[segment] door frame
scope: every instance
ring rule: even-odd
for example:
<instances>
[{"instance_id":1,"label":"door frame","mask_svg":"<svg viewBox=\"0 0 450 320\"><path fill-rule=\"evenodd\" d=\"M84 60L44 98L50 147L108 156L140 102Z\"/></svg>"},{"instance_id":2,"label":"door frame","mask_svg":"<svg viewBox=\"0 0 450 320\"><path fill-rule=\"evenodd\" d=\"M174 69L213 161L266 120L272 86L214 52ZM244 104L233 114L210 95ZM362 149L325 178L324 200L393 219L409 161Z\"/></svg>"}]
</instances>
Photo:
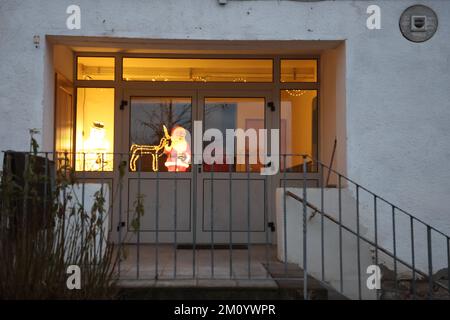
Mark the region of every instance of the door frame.
<instances>
[{"instance_id":1,"label":"door frame","mask_svg":"<svg viewBox=\"0 0 450 320\"><path fill-rule=\"evenodd\" d=\"M196 210L197 216L197 229L201 230L196 234L200 242L211 242L219 244L227 243L246 244L269 243L271 237L268 230L268 222L273 219L269 213L274 212L268 209L274 205L272 197L267 196L271 192L272 180L272 176L263 176L259 173L241 172L212 172L206 173L197 166L196 175L196 183L201 184L195 189L198 191L197 202L200 207ZM222 180L227 180L227 184L242 180L246 180L249 186L250 181L263 181L264 210L262 219L263 229L256 231L252 231L249 215L247 219L248 224L247 229L242 231L222 230L207 229L205 226L205 200L204 187L205 181L216 181L213 179ZM264 98L264 129L272 129L273 117L274 112L270 112L267 106L269 102L273 102L272 92L268 90L252 90L206 89L198 91L198 117L203 123L203 130L205 123L204 118L205 98ZM267 142L268 151L270 152L270 136ZM247 198L250 200L250 193Z\"/></svg>"},{"instance_id":2,"label":"door frame","mask_svg":"<svg viewBox=\"0 0 450 320\"><path fill-rule=\"evenodd\" d=\"M122 222L126 216L127 239L122 238L125 242L160 243L171 243L175 242L182 243L211 243L210 239L217 244L227 243L231 240L236 243L248 243L250 238L252 243L267 243L271 237L267 228L268 222L274 221L273 212L270 208L274 207L273 199L267 195L273 187L272 176L262 176L258 173L242 173L232 172L231 177L232 181L247 179L264 181L264 195L265 201L263 223L264 228L260 231L250 232L250 236L247 236L247 231L225 231L213 230L213 232L204 229L204 193L203 186L204 180L209 179L210 174L205 174L202 169L203 165L192 163L190 172L175 173L167 172L160 173L150 172L133 173L129 171L129 158L123 184L122 200L126 209L122 214ZM130 229L130 189L129 180L138 178L143 179L172 180L190 179L191 193L190 210L191 214L189 233L177 230L140 231ZM199 120L203 121L204 99L208 97L229 98L264 98L264 116L266 129L271 129L274 121L273 116L274 112L270 112L267 107L267 103L272 101L272 92L265 90L251 90L245 89L239 90L221 89L217 88L212 89L183 90L144 88L132 89L123 89L122 100L129 102L120 112L120 130L121 134L117 136L119 140L116 145L119 153L124 155L129 153L131 104L133 97L191 97L191 121ZM218 179L228 179L229 173L211 173ZM193 140L195 133L191 132ZM270 148L270 140L267 147Z\"/></svg>"},{"instance_id":3,"label":"door frame","mask_svg":"<svg viewBox=\"0 0 450 320\"><path fill-rule=\"evenodd\" d=\"M276 110L272 119L271 128L278 128L280 115L280 92L284 89L313 89L318 91L318 148L316 158L321 159L321 90L321 57L317 54L280 54L216 53L212 54L200 53L140 53L118 52L86 51L82 52L75 52L73 56L73 82L75 93L75 99L74 104L76 109L77 101L76 88L115 88L114 125L114 153L123 150L124 141L121 123L122 111L121 105L126 91L131 90L159 91L196 90L202 89L209 90L232 90L237 93L242 91L263 90L271 92ZM216 58L273 59L273 81L269 83L213 82L208 83L194 82L162 82L140 81L126 81L122 78L123 62L124 57L160 58ZM115 61L114 80L82 80L77 78L77 57L113 57ZM317 82L280 82L281 59L312 59L317 61ZM120 207L119 197L114 197L112 208L114 215L110 227L112 239L116 239L120 242L125 239L119 235L123 225L117 213ZM91 178L113 179L115 186L120 180L118 169L113 172L77 172L77 175L81 180ZM300 173L284 173L280 171L277 175L270 176L270 180L273 185L273 190L277 187L282 187L282 180L297 180L301 179ZM319 183L321 173L307 173L307 179ZM117 168L120 164L120 157L114 156L114 167ZM269 212L275 213L275 207L270 207ZM275 216L268 221L275 223ZM274 242L277 237L273 236Z\"/></svg>"},{"instance_id":4,"label":"door frame","mask_svg":"<svg viewBox=\"0 0 450 320\"><path fill-rule=\"evenodd\" d=\"M192 197L189 206L189 229L183 229L179 230L175 225L170 229L159 228L147 230L134 230L130 224L130 213L133 203L132 198L130 181L137 179L139 186L142 181L154 181L156 184L156 191L155 218L154 225L160 225L161 214L159 193L164 191L164 187L160 187L163 182L173 182L175 188L182 181L189 181L191 190L193 179L193 165L190 172L138 172L130 172L129 167L130 160L128 157L124 178L124 189L122 203L126 203L126 223L125 227L128 235L126 242L137 243L173 243L174 241L180 243L187 243L192 241L193 237L193 204ZM128 156L130 145L130 136L132 97L151 97L160 98L170 97L191 98L191 122L192 124L196 116L197 100L197 94L195 90L156 90L152 88L144 89L123 89L123 100L128 102L121 114L121 128L122 134L118 145L120 149L120 153ZM176 205L174 215L178 214ZM145 193L139 191L138 193L145 194ZM175 217L173 221L178 221ZM122 211L122 217L125 215ZM177 194L174 195L178 198Z\"/></svg>"}]
</instances>

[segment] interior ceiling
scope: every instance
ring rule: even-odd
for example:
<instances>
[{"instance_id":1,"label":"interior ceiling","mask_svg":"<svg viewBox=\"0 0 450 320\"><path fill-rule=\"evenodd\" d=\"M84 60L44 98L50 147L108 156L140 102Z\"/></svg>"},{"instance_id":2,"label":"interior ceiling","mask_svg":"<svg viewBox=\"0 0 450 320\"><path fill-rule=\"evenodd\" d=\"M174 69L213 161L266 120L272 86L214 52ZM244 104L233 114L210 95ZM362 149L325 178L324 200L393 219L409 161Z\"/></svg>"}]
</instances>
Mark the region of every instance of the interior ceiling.
<instances>
[{"instance_id":1,"label":"interior ceiling","mask_svg":"<svg viewBox=\"0 0 450 320\"><path fill-rule=\"evenodd\" d=\"M274 41L268 40L250 40L246 41L242 40L161 40L126 38L81 37L77 36L46 36L50 43L69 46L73 51L80 52L110 52L133 53L168 53L191 54L251 54L255 55L282 54L319 54L325 50L332 49L340 45L344 41L334 40L319 40L315 41L293 40Z\"/></svg>"}]
</instances>

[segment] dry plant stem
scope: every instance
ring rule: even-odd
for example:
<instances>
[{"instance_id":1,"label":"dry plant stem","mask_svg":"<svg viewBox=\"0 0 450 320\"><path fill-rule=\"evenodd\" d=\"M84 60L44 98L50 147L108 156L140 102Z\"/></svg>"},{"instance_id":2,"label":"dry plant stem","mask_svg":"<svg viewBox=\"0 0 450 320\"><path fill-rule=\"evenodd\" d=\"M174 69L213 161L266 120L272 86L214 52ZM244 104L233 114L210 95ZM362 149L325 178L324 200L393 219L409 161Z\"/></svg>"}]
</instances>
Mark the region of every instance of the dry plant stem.
<instances>
[{"instance_id":1,"label":"dry plant stem","mask_svg":"<svg viewBox=\"0 0 450 320\"><path fill-rule=\"evenodd\" d=\"M0 299L104 299L117 297L116 278L116 266L122 250L115 250L114 246L108 239L108 232L104 230L104 221L113 210L106 204L103 186L94 195L94 203L91 209L84 208L76 196L75 189L77 182L73 169L67 165L63 165L56 169L56 181L50 181L49 176L41 173L50 171L47 159L44 166L39 160L36 141L32 137L30 145L30 154L25 155L25 171L13 173L11 166L12 155L7 153L1 185L0 230ZM72 264L81 267L81 290L69 290L66 285L67 277L67 267ZM54 186L46 192L41 191L50 185Z\"/></svg>"}]
</instances>

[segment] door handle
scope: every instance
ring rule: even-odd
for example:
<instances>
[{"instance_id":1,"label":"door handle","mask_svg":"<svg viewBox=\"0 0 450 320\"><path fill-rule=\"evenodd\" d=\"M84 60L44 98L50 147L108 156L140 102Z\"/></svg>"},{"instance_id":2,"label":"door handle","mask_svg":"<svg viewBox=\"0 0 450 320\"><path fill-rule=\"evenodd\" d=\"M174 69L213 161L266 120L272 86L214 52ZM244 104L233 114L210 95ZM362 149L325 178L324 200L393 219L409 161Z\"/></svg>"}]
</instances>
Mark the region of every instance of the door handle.
<instances>
[{"instance_id":1,"label":"door handle","mask_svg":"<svg viewBox=\"0 0 450 320\"><path fill-rule=\"evenodd\" d=\"M198 165L198 169L197 167L198 173L202 173L202 165Z\"/></svg>"},{"instance_id":2,"label":"door handle","mask_svg":"<svg viewBox=\"0 0 450 320\"><path fill-rule=\"evenodd\" d=\"M128 105L128 101L126 100L122 100L120 106L120 110L124 110L126 108L124 107Z\"/></svg>"}]
</instances>

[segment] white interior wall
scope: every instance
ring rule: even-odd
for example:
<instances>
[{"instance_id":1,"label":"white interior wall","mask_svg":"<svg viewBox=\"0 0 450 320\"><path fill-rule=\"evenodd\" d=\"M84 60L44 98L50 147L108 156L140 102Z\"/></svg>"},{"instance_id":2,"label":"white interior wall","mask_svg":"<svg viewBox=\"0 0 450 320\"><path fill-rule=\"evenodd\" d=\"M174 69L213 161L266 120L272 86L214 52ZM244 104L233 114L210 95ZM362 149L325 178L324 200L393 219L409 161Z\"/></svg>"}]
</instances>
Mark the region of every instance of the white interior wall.
<instances>
[{"instance_id":1,"label":"white interior wall","mask_svg":"<svg viewBox=\"0 0 450 320\"><path fill-rule=\"evenodd\" d=\"M345 105L346 101L345 80L345 43L342 43L338 48L327 50L321 55L320 77L321 76L319 121L320 121L319 145L320 151L320 159L325 165L330 166L335 138L337 139L336 149L332 165L333 169L345 175L347 171L346 168L346 148L347 146ZM337 185L337 176L334 174L330 174L329 184L333 185Z\"/></svg>"}]
</instances>

